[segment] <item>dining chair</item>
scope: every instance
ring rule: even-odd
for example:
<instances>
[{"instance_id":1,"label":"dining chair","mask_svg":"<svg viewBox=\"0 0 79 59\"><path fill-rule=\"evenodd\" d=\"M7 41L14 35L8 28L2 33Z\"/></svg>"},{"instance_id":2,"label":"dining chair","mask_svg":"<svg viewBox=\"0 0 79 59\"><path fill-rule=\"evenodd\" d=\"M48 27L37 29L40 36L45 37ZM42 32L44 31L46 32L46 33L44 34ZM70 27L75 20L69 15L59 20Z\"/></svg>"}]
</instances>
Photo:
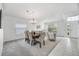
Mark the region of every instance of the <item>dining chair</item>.
<instances>
[{"instance_id":1,"label":"dining chair","mask_svg":"<svg viewBox=\"0 0 79 59\"><path fill-rule=\"evenodd\" d=\"M25 31L25 41L27 41L29 43L30 42L29 37L29 33L28 35L29 31Z\"/></svg>"},{"instance_id":2,"label":"dining chair","mask_svg":"<svg viewBox=\"0 0 79 59\"><path fill-rule=\"evenodd\" d=\"M45 39L44 41L45 36L45 32L41 32L43 31L39 32L40 36L39 38L35 39L36 43L39 43L41 49L42 45L45 45Z\"/></svg>"}]
</instances>

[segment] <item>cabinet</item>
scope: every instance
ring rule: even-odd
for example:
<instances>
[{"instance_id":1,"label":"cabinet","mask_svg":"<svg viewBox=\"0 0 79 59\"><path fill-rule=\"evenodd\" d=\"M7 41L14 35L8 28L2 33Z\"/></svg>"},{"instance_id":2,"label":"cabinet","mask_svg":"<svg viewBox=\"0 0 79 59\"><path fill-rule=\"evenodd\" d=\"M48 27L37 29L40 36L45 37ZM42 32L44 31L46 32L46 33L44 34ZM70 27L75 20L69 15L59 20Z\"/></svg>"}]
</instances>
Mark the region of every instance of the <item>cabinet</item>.
<instances>
[{"instance_id":1,"label":"cabinet","mask_svg":"<svg viewBox=\"0 0 79 59\"><path fill-rule=\"evenodd\" d=\"M0 55L1 57L3 46L3 29L0 29Z\"/></svg>"}]
</instances>

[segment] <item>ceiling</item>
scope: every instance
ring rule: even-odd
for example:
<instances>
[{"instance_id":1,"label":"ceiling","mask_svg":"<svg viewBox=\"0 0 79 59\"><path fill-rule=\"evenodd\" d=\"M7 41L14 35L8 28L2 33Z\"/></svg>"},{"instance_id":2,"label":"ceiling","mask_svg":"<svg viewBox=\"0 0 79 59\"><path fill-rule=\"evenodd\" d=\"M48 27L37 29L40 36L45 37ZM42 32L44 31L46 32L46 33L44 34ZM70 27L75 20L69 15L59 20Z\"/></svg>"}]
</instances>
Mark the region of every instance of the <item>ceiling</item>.
<instances>
[{"instance_id":1,"label":"ceiling","mask_svg":"<svg viewBox=\"0 0 79 59\"><path fill-rule=\"evenodd\" d=\"M79 4L73 3L4 3L3 5L4 13L9 15L12 16L20 17L26 19L30 19L34 18L40 20L47 20L45 19L52 20L57 20L62 18L66 16L70 16L75 15L79 13L78 10L79 10L78 7Z\"/></svg>"}]
</instances>

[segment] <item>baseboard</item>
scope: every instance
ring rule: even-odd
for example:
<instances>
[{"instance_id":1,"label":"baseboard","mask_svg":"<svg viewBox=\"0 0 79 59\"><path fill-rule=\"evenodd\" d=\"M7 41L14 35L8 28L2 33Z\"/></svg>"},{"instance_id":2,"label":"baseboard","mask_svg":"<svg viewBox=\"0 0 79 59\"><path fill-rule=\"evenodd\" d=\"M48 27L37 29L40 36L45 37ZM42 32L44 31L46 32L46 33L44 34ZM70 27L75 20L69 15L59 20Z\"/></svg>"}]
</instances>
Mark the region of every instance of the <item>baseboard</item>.
<instances>
[{"instance_id":1,"label":"baseboard","mask_svg":"<svg viewBox=\"0 0 79 59\"><path fill-rule=\"evenodd\" d=\"M69 37L71 38L78 39L78 37Z\"/></svg>"},{"instance_id":2,"label":"baseboard","mask_svg":"<svg viewBox=\"0 0 79 59\"><path fill-rule=\"evenodd\" d=\"M23 40L25 38L18 38L20 39L16 39L7 41L2 42L4 43L15 42L13 41Z\"/></svg>"}]
</instances>

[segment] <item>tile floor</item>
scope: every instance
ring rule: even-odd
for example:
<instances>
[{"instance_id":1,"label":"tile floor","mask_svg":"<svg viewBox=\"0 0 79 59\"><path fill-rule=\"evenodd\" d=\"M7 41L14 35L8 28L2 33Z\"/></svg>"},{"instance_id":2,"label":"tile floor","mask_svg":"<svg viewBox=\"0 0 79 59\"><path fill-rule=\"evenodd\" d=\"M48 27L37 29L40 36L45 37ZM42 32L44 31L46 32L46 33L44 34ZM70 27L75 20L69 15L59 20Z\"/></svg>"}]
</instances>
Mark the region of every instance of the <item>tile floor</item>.
<instances>
[{"instance_id":1,"label":"tile floor","mask_svg":"<svg viewBox=\"0 0 79 59\"><path fill-rule=\"evenodd\" d=\"M28 44L26 44L28 43L24 41L24 39L11 42L4 43L3 49L2 56L45 56L49 54L52 50L53 49L55 48L57 44L61 41L61 38L57 38L57 40L55 41L48 41L50 40L46 41L46 45L41 48L39 48L39 44L35 45L36 46L32 46Z\"/></svg>"},{"instance_id":2,"label":"tile floor","mask_svg":"<svg viewBox=\"0 0 79 59\"><path fill-rule=\"evenodd\" d=\"M59 37L61 38L57 38L56 42L47 42L46 46L45 46L40 49L39 46L40 45L35 46L31 46L25 42L23 41L25 40L19 40L15 42L10 42L5 44L4 46L2 55L5 56L48 56L46 55L51 56L79 56L79 39L69 38L63 38Z\"/></svg>"},{"instance_id":3,"label":"tile floor","mask_svg":"<svg viewBox=\"0 0 79 59\"><path fill-rule=\"evenodd\" d=\"M79 56L79 39L67 38L66 38L60 42L52 51L49 55L50 56Z\"/></svg>"}]
</instances>

